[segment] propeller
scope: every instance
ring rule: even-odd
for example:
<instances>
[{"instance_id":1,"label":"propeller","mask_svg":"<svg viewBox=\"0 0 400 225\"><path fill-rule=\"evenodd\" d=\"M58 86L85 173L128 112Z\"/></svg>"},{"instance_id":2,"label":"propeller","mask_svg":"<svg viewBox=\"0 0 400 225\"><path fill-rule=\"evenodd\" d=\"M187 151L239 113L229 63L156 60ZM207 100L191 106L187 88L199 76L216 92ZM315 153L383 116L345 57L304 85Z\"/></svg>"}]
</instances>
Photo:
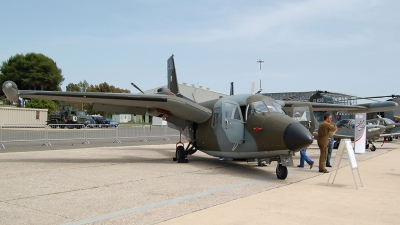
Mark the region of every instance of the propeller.
<instances>
[{"instance_id":1,"label":"propeller","mask_svg":"<svg viewBox=\"0 0 400 225\"><path fill-rule=\"evenodd\" d=\"M132 82L131 81L131 85L141 92L141 93L145 94L141 89Z\"/></svg>"},{"instance_id":2,"label":"propeller","mask_svg":"<svg viewBox=\"0 0 400 225\"><path fill-rule=\"evenodd\" d=\"M395 99L396 98L400 98L400 95L396 95L392 94L393 95L379 96L363 97L356 97L355 99L351 99L351 100L366 99L372 100L374 98L391 98Z\"/></svg>"}]
</instances>

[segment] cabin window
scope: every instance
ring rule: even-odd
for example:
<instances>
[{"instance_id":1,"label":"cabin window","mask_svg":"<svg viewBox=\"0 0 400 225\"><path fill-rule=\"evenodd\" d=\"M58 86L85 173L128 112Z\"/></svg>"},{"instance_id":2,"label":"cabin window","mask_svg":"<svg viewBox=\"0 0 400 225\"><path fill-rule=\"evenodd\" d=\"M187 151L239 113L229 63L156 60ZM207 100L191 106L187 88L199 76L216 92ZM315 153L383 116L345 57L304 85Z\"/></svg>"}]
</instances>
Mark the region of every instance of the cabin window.
<instances>
[{"instance_id":1,"label":"cabin window","mask_svg":"<svg viewBox=\"0 0 400 225\"><path fill-rule=\"evenodd\" d=\"M218 119L220 111L220 108L215 108L213 114L212 124L212 128L215 128L218 123Z\"/></svg>"},{"instance_id":2,"label":"cabin window","mask_svg":"<svg viewBox=\"0 0 400 225\"><path fill-rule=\"evenodd\" d=\"M40 111L36 111L36 120L40 120Z\"/></svg>"},{"instance_id":3,"label":"cabin window","mask_svg":"<svg viewBox=\"0 0 400 225\"><path fill-rule=\"evenodd\" d=\"M233 119L242 120L239 108L237 104L234 104L226 102L225 105L225 118L228 119Z\"/></svg>"}]
</instances>

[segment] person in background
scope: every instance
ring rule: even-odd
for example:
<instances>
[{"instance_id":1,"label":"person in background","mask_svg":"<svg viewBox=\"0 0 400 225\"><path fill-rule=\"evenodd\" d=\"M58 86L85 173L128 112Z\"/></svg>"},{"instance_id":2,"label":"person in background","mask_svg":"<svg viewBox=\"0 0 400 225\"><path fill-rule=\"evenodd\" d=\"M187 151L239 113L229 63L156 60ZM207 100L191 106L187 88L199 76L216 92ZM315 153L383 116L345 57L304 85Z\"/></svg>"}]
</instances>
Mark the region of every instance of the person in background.
<instances>
[{"instance_id":1,"label":"person in background","mask_svg":"<svg viewBox=\"0 0 400 225\"><path fill-rule=\"evenodd\" d=\"M324 173L330 173L325 169L326 164L328 148L329 140L331 134L336 132L338 128L332 122L332 115L328 113L324 115L324 121L320 123L318 130L318 137L317 142L320 149L319 170L319 172Z\"/></svg>"},{"instance_id":2,"label":"person in background","mask_svg":"<svg viewBox=\"0 0 400 225\"><path fill-rule=\"evenodd\" d=\"M328 148L327 157L326 163L326 167L332 167L330 163L331 155L331 154L333 150L334 140L332 136L331 138L329 138Z\"/></svg>"},{"instance_id":3,"label":"person in background","mask_svg":"<svg viewBox=\"0 0 400 225\"><path fill-rule=\"evenodd\" d=\"M300 151L300 165L296 166L299 167L303 168L304 166L304 165L305 160L310 167L311 170L314 164L314 160L313 162L307 155L306 152L307 148L306 148Z\"/></svg>"}]
</instances>

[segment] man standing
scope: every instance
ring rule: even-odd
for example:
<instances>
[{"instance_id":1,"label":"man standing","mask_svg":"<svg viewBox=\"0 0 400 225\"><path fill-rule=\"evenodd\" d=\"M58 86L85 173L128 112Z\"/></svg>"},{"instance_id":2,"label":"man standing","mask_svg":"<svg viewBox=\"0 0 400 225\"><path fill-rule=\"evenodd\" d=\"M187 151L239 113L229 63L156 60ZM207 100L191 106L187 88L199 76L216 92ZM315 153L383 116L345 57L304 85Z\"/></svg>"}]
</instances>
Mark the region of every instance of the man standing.
<instances>
[{"instance_id":1,"label":"man standing","mask_svg":"<svg viewBox=\"0 0 400 225\"><path fill-rule=\"evenodd\" d=\"M325 173L329 173L328 172L325 167L327 158L328 144L329 142L330 132L335 132L337 131L337 127L332 122L331 124L332 119L332 115L328 113L324 115L324 121L319 125L318 132L318 137L317 142L320 149L319 170L319 172Z\"/></svg>"}]
</instances>

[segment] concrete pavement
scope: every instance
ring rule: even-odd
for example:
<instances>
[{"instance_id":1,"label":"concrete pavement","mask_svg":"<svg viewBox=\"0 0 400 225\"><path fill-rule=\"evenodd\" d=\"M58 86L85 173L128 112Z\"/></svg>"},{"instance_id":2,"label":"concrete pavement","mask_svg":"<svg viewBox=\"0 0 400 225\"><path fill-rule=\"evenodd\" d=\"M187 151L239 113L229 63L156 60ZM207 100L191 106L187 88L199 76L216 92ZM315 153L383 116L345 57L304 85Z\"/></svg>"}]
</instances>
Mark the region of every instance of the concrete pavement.
<instances>
[{"instance_id":1,"label":"concrete pavement","mask_svg":"<svg viewBox=\"0 0 400 225\"><path fill-rule=\"evenodd\" d=\"M189 157L189 164L178 164L170 160L174 153L175 144L126 146L116 144L108 147L70 148L42 151L21 151L0 153L0 224L203 224L240 224L247 223L294 224L302 223L313 224L396 224L400 201L398 195L400 169L397 162L400 157L400 143L394 141L379 148L375 151L356 156L363 186L356 189L348 160L343 159L334 184L326 185L329 174L317 173L319 151L316 144L309 146L307 153L316 163L313 169L290 167L288 178L284 180L278 180L275 175L275 167L274 163L266 167L259 167L255 164L235 161L222 161L199 152ZM293 159L296 165L299 159L298 153ZM359 182L358 173L354 170L357 182Z\"/></svg>"},{"instance_id":2,"label":"concrete pavement","mask_svg":"<svg viewBox=\"0 0 400 225\"><path fill-rule=\"evenodd\" d=\"M340 169L333 184L332 183L334 172L331 177L329 185L326 185L330 174L325 174L300 181L296 183L231 201L227 203L212 207L161 223L160 225L175 224L246 224L250 223L255 224L342 224L399 224L400 198L400 148L358 163L360 175L363 187L356 188L350 166L346 166ZM352 170L359 186L360 182L357 170Z\"/></svg>"}]
</instances>

